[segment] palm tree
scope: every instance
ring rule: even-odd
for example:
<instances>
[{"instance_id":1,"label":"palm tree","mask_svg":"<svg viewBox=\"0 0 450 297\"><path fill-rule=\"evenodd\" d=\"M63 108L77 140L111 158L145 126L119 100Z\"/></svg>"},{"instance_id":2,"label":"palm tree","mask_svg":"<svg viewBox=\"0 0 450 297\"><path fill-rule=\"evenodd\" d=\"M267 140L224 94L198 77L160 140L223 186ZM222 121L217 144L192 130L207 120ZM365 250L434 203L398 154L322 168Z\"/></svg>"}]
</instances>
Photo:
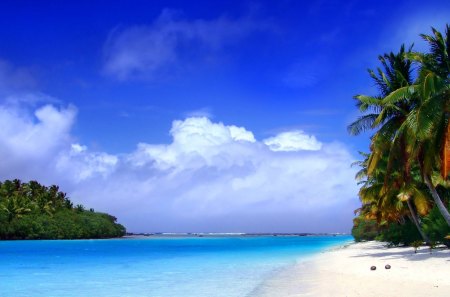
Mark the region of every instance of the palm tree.
<instances>
[{"instance_id":1,"label":"palm tree","mask_svg":"<svg viewBox=\"0 0 450 297\"><path fill-rule=\"evenodd\" d=\"M415 96L418 100L412 108L399 131L403 132L408 140L411 161L417 161L420 166L422 177L430 192L436 205L450 227L450 213L440 197L433 183L433 174L440 169L443 179L448 179L449 165L448 161L450 138L449 114L450 110L450 86L449 82L450 72L450 30L447 24L444 38L436 29L432 28L433 35L420 35L430 44L430 53L406 53L405 57L419 65L419 76L414 86L406 86L396 90L383 99L383 104L394 104Z\"/></svg>"},{"instance_id":2,"label":"palm tree","mask_svg":"<svg viewBox=\"0 0 450 297\"><path fill-rule=\"evenodd\" d=\"M402 174L397 171L390 172L390 178L386 179L386 169L388 164L387 157L388 151L385 151L385 155L378 164L377 168L369 176L367 172L367 166L370 158L370 154L361 154L365 157L364 161L355 162L354 165L359 165L362 169L356 174L356 178L362 186L359 192L360 199L363 204L361 208L357 210L366 219L375 220L381 225L391 222L397 222L401 224L405 222L405 216L408 216L415 225L423 240L428 243L429 239L422 229L418 213L422 215L426 215L430 209L429 199L424 191L414 183L410 183L407 188L402 188ZM386 180L390 183L386 186ZM407 208L405 208L405 201Z\"/></svg>"},{"instance_id":3,"label":"palm tree","mask_svg":"<svg viewBox=\"0 0 450 297\"><path fill-rule=\"evenodd\" d=\"M8 221L9 222L16 218L20 218L31 211L30 205L28 204L28 200L22 196L16 195L13 196L8 198L0 204L0 210L4 211L7 215Z\"/></svg>"},{"instance_id":4,"label":"palm tree","mask_svg":"<svg viewBox=\"0 0 450 297\"><path fill-rule=\"evenodd\" d=\"M369 174L376 168L377 164L385 150L392 150L389 159L391 164L394 158L400 157L404 162L404 178L408 181L410 167L408 153L406 149L405 140L402 135L398 133L399 129L406 119L415 99L414 97L405 97L391 104L386 103L384 99L395 91L412 85L412 62L405 58L405 54L410 54L412 49L412 45L406 52L403 44L397 54L392 53L378 56L383 68L377 68L377 74L373 70L369 70L369 74L374 81L380 93L376 96L358 95L354 97L361 112L365 113L370 112L360 117L354 122L348 126L349 134L356 135L369 129L378 129L371 139L371 149L372 153L368 163L368 172ZM387 171L393 166L389 165Z\"/></svg>"},{"instance_id":5,"label":"palm tree","mask_svg":"<svg viewBox=\"0 0 450 297\"><path fill-rule=\"evenodd\" d=\"M393 118L399 115L399 110L396 108L383 108L383 99L394 91L398 89L412 84L411 71L411 61L404 58L406 53L411 53L412 46L405 53L405 47L403 44L397 54L392 53L381 55L378 58L384 68L377 67L377 72L371 69L368 70L369 74L379 91L379 94L375 96L359 95L354 96L354 99L357 100L357 106L361 113L365 113L354 122L348 126L348 132L352 135L358 135L362 132L372 129L380 128L380 126L389 132L388 135L392 136L396 129L388 130L386 124ZM408 108L408 104L405 102L399 107ZM398 124L393 126L399 127Z\"/></svg>"},{"instance_id":6,"label":"palm tree","mask_svg":"<svg viewBox=\"0 0 450 297\"><path fill-rule=\"evenodd\" d=\"M413 165L411 161L405 123L410 113L417 101L416 95L406 96L394 102L386 102L385 98L400 89L408 88L413 84L412 73L412 62L404 57L411 53L412 46L406 52L403 44L397 54L392 53L378 56L383 68L378 68L376 73L370 69L369 73L379 90L379 94L375 96L358 95L353 98L359 101L357 105L362 112L371 112L360 117L348 127L349 133L356 135L368 129L378 129L371 139L371 152L361 164L363 168L356 177L367 177L359 193L363 206L360 211L369 218L376 217L378 222L383 221L401 221L405 215L409 216L416 226L424 241L430 242L420 225L420 219L416 212L424 216L429 210L428 196L423 191L423 187L412 176L412 169ZM403 207L405 202L408 210Z\"/></svg>"},{"instance_id":7,"label":"palm tree","mask_svg":"<svg viewBox=\"0 0 450 297\"><path fill-rule=\"evenodd\" d=\"M367 161L367 174L371 175L377 167L379 162L386 151L389 151L387 171L385 178L384 187L386 188L390 174L389 174L393 167L393 162L398 159L403 160L403 182L408 183L410 180L410 171L409 152L407 149L405 135L398 132L415 102L415 97L405 97L391 104L385 102L385 98L394 92L398 90L412 85L412 64L410 60L405 59L405 54L411 54L412 46L406 52L403 44L398 53L385 54L379 57L382 67L377 69L377 73L369 69L369 74L374 81L380 93L376 96L358 95L354 97L357 101L357 105L360 111L367 114L360 117L354 122L348 126L349 134L356 135L369 129L378 129L371 138L371 153Z\"/></svg>"}]
</instances>

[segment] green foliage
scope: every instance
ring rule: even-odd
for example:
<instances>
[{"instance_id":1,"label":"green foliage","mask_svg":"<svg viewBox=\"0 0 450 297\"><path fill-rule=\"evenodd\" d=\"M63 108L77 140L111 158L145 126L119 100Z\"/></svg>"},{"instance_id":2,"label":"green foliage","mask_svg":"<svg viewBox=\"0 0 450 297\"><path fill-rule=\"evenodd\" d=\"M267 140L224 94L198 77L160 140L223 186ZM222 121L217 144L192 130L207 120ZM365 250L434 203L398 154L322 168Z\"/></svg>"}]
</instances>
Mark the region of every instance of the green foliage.
<instances>
[{"instance_id":1,"label":"green foliage","mask_svg":"<svg viewBox=\"0 0 450 297\"><path fill-rule=\"evenodd\" d=\"M436 206L430 212L428 216L423 219L423 227L424 231L429 235L430 240L444 243L450 248L450 242L444 238L450 233L450 228L440 213Z\"/></svg>"},{"instance_id":2,"label":"green foliage","mask_svg":"<svg viewBox=\"0 0 450 297\"><path fill-rule=\"evenodd\" d=\"M34 181L27 183L23 183L19 180L8 181L8 180L0 184L0 239L70 239L93 238L104 238L119 237L125 235L125 228L121 225L116 223L116 218L108 214L95 212L93 209L86 211L83 205L78 205L74 208L72 202L67 198L65 193L59 191L58 186L45 187Z\"/></svg>"},{"instance_id":3,"label":"green foliage","mask_svg":"<svg viewBox=\"0 0 450 297\"><path fill-rule=\"evenodd\" d=\"M376 221L374 220L369 220L361 218L357 218L354 222L354 225L352 229L352 235L354 238L356 242L364 241L373 240L378 236L380 232Z\"/></svg>"},{"instance_id":4,"label":"green foliage","mask_svg":"<svg viewBox=\"0 0 450 297\"><path fill-rule=\"evenodd\" d=\"M430 241L428 244L430 253L431 255L433 248L434 250L437 246L437 242L433 241Z\"/></svg>"},{"instance_id":5,"label":"green foliage","mask_svg":"<svg viewBox=\"0 0 450 297\"><path fill-rule=\"evenodd\" d=\"M418 241L414 241L409 245L412 246L414 248L414 252L417 253L417 251L423 244L424 243L420 240L416 240Z\"/></svg>"},{"instance_id":6,"label":"green foliage","mask_svg":"<svg viewBox=\"0 0 450 297\"><path fill-rule=\"evenodd\" d=\"M391 222L387 224L378 224L376 220L364 219L361 215L354 219L354 225L352 229L352 234L356 241L375 240L385 241L395 246L402 244L414 246L415 242L420 242L419 246L423 244L423 240L412 222L407 218L403 224L396 222ZM450 238L446 238L450 233L450 228L447 224L436 206L422 219L422 225L423 230L430 240L432 242L445 244L448 247L450 247Z\"/></svg>"},{"instance_id":7,"label":"green foliage","mask_svg":"<svg viewBox=\"0 0 450 297\"><path fill-rule=\"evenodd\" d=\"M391 223L385 228L381 230L380 234L376 239L381 241L385 241L390 243L396 246L401 244L406 245L411 245L413 242L421 240L421 237L417 229L411 221L407 221L403 224L395 223Z\"/></svg>"}]
</instances>

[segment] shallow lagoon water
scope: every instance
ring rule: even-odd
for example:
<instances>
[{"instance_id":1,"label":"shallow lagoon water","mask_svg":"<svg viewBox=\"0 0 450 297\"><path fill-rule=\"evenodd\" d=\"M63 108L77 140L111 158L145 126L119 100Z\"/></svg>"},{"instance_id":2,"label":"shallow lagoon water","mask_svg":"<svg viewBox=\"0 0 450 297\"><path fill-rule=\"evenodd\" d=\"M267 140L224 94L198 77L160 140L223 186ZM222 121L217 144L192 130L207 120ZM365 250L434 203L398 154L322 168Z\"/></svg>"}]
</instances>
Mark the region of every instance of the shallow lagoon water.
<instances>
[{"instance_id":1,"label":"shallow lagoon water","mask_svg":"<svg viewBox=\"0 0 450 297\"><path fill-rule=\"evenodd\" d=\"M101 240L11 241L0 242L0 297L43 296L76 296L117 297L122 296L179 297L237 297L250 296L263 281L284 267L294 264L302 259L331 247L344 244L352 240L350 236L233 236L229 237L187 237Z\"/></svg>"}]
</instances>

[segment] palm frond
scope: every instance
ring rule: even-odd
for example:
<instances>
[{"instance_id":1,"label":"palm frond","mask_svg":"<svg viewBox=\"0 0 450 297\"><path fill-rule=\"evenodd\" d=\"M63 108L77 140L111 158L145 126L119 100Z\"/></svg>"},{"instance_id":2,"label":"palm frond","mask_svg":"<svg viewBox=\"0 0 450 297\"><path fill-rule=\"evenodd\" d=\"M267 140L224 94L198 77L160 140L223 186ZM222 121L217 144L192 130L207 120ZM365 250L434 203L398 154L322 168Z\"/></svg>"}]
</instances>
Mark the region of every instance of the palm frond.
<instances>
[{"instance_id":1,"label":"palm frond","mask_svg":"<svg viewBox=\"0 0 450 297\"><path fill-rule=\"evenodd\" d=\"M425 216L430 210L431 209L430 200L429 194L425 191L422 190L415 187L413 187L413 201L418 213L422 216Z\"/></svg>"},{"instance_id":2,"label":"palm frond","mask_svg":"<svg viewBox=\"0 0 450 297\"><path fill-rule=\"evenodd\" d=\"M347 131L352 135L358 135L361 133L374 128L373 125L377 116L377 114L369 114L358 117L356 121L352 123L347 127Z\"/></svg>"},{"instance_id":3,"label":"palm frond","mask_svg":"<svg viewBox=\"0 0 450 297\"><path fill-rule=\"evenodd\" d=\"M403 100L412 98L417 92L420 88L416 85L412 85L408 86L402 87L392 92L387 96L384 98L382 104L387 105L393 105Z\"/></svg>"}]
</instances>

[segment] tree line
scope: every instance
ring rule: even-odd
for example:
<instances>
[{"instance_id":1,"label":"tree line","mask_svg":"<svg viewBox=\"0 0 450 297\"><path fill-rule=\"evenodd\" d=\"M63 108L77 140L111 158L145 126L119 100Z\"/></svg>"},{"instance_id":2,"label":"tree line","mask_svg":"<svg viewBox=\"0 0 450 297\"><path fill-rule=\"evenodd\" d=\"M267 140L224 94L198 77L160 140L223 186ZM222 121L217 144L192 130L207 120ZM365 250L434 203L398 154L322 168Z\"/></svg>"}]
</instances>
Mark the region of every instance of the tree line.
<instances>
[{"instance_id":1,"label":"tree line","mask_svg":"<svg viewBox=\"0 0 450 297\"><path fill-rule=\"evenodd\" d=\"M116 218L108 214L96 212L92 209L86 210L84 206L80 204L74 206L65 193L60 191L58 186L54 185L47 187L38 183L37 181L31 181L27 183L22 182L18 179L0 182L0 239L71 239L94 238L106 238L119 237L125 235L125 227L115 222Z\"/></svg>"},{"instance_id":2,"label":"tree line","mask_svg":"<svg viewBox=\"0 0 450 297\"><path fill-rule=\"evenodd\" d=\"M356 176L360 186L359 197L362 205L356 211L352 233L356 240L375 239L388 241L394 244L410 244L418 240L431 244L438 242L450 245L450 215L449 211L450 191L449 171L450 167L450 128L449 124L450 102L450 31L447 23L444 34L433 28L431 35L420 34L428 45L428 52L418 52L413 50L413 46L407 47L402 45L397 53L387 53L378 57L381 66L374 70L368 70L370 76L379 91L374 95L358 95L354 97L361 115L347 127L350 134L357 135L366 131L373 131L370 140L370 152L361 154L363 159L355 163L360 169Z\"/></svg>"}]
</instances>

